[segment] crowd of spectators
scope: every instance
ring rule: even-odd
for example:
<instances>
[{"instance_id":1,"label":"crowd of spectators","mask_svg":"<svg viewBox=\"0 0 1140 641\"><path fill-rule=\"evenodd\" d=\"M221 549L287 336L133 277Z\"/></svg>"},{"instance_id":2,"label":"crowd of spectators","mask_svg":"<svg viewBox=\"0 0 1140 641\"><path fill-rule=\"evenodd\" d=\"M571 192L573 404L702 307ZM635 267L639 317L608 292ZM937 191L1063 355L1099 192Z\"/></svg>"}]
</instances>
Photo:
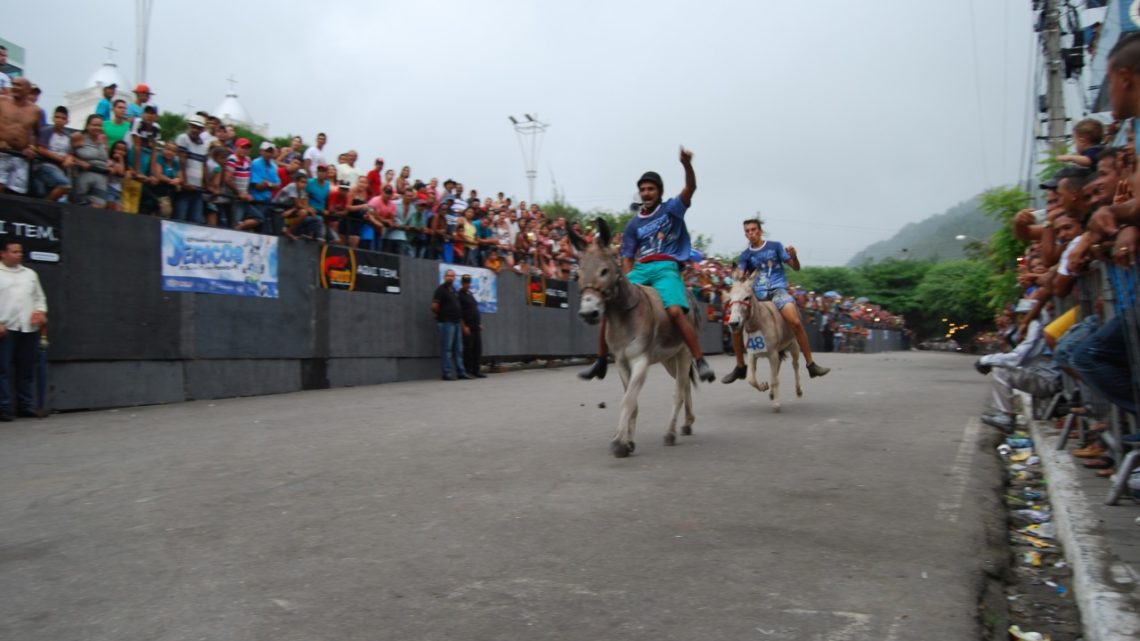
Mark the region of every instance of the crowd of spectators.
<instances>
[{"instance_id":1,"label":"crowd of spectators","mask_svg":"<svg viewBox=\"0 0 1140 641\"><path fill-rule=\"evenodd\" d=\"M983 356L975 366L983 373L994 373L994 412L983 413L982 421L1010 432L1018 425L1011 390L1020 389L1040 399L1063 392L1060 425L1075 415L1090 422L1087 441L1073 454L1104 477L1111 475L1132 443L1140 443L1140 435L1131 432L1128 421L1112 420L1112 407L1135 417L1140 344L1136 322L1136 259L1140 202L1135 198L1137 131L1140 113L1140 34L1123 38L1109 55L1109 95L1115 121L1107 125L1089 117L1072 128L1076 153L1056 157L1064 166L1040 186L1046 195L1044 209L1020 211L1013 220L1013 233L1029 245L1019 262L1018 281L1025 294L1018 304L995 319L999 329L990 341L1002 344L1003 353Z\"/></svg>"}]
</instances>

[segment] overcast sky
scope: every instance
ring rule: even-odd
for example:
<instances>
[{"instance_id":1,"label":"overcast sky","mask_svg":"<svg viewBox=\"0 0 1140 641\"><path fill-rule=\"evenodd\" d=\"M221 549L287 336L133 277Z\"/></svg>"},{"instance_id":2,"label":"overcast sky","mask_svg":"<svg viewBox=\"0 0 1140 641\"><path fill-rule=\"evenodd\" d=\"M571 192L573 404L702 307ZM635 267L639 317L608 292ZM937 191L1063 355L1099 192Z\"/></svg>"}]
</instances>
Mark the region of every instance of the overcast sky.
<instances>
[{"instance_id":1,"label":"overcast sky","mask_svg":"<svg viewBox=\"0 0 1140 641\"><path fill-rule=\"evenodd\" d=\"M992 186L1016 181L1025 132L1032 23L1027 0L844 0L712 2L654 1L497 2L415 0L398 2L156 0L152 18L147 78L162 109L185 112L187 103L212 112L223 99L232 73L245 108L274 134L328 132L333 152L355 147L367 167L379 155L391 166L411 165L415 178L453 177L485 194L501 190L525 200L527 189L520 150L507 116L533 112L551 125L543 140L536 196L548 201L555 181L570 203L582 208L624 209L635 195L635 180L647 169L659 170L671 195L683 185L677 146L692 148L699 188L687 218L691 232L711 235L716 253L742 250L741 219L762 211L770 236L796 246L805 264L840 265L864 246ZM135 81L134 3L130 0L68 1L6 2L0 36L28 48L27 75L44 89L45 108L62 101L63 92L82 88L107 55L103 47L113 41L120 69L131 83Z\"/></svg>"}]
</instances>

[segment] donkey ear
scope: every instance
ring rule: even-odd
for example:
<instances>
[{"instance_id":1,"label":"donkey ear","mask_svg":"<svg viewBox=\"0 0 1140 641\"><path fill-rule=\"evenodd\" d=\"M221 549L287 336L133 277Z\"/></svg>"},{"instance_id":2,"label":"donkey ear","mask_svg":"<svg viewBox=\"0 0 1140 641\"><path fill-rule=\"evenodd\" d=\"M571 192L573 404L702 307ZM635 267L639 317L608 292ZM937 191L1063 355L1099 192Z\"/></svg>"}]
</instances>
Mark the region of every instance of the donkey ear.
<instances>
[{"instance_id":1,"label":"donkey ear","mask_svg":"<svg viewBox=\"0 0 1140 641\"><path fill-rule=\"evenodd\" d=\"M572 229L574 228L568 226L567 230L568 236L573 247L580 252L585 251L588 245L587 241Z\"/></svg>"},{"instance_id":2,"label":"donkey ear","mask_svg":"<svg viewBox=\"0 0 1140 641\"><path fill-rule=\"evenodd\" d=\"M599 245L604 248L609 247L612 238L610 229L604 218L598 217L596 220L597 236L596 240Z\"/></svg>"}]
</instances>

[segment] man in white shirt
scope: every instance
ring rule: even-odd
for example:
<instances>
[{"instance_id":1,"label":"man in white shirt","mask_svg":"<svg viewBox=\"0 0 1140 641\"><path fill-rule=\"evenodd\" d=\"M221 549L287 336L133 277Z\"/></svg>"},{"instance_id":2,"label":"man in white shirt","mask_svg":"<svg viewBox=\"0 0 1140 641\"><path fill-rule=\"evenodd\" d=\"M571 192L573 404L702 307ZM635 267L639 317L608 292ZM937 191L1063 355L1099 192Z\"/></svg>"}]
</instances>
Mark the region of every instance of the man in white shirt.
<instances>
[{"instance_id":1,"label":"man in white shirt","mask_svg":"<svg viewBox=\"0 0 1140 641\"><path fill-rule=\"evenodd\" d=\"M306 149L303 155L303 168L309 176L315 176L317 171L318 167L328 165L328 161L323 150L328 138L325 133L318 133L316 137L316 144Z\"/></svg>"},{"instance_id":2,"label":"man in white shirt","mask_svg":"<svg viewBox=\"0 0 1140 641\"><path fill-rule=\"evenodd\" d=\"M996 412L982 413L981 421L1011 434L1016 427L1016 413L1013 402L1013 389L1024 391L1035 397L1050 396L1058 391L1060 386L1060 373L1045 342L1042 321L1031 320L1020 341L1012 351L1000 354L991 354L981 357L975 364L975 368L984 375L993 370L993 399ZM1026 314L1032 307L1032 301L1022 298L1015 311L1019 314Z\"/></svg>"},{"instance_id":3,"label":"man in white shirt","mask_svg":"<svg viewBox=\"0 0 1140 641\"><path fill-rule=\"evenodd\" d=\"M35 356L39 329L46 321L47 303L37 275L34 271L22 265L23 251L21 243L12 241L4 241L0 252L0 422L12 421L11 379L14 373L16 381L18 415L22 417L36 417L32 390Z\"/></svg>"}]
</instances>

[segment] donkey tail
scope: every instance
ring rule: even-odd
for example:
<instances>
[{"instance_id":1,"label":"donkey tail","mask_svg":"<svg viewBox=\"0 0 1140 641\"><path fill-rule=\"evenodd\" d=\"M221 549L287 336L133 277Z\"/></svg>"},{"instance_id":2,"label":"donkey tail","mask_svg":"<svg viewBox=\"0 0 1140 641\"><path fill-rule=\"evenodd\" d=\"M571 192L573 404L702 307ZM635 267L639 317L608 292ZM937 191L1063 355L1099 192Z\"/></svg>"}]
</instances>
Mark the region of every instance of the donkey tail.
<instances>
[{"instance_id":1,"label":"donkey tail","mask_svg":"<svg viewBox=\"0 0 1140 641\"><path fill-rule=\"evenodd\" d=\"M779 353L779 359L781 362L786 361L789 355L789 350L785 349L786 350L781 350Z\"/></svg>"}]
</instances>

